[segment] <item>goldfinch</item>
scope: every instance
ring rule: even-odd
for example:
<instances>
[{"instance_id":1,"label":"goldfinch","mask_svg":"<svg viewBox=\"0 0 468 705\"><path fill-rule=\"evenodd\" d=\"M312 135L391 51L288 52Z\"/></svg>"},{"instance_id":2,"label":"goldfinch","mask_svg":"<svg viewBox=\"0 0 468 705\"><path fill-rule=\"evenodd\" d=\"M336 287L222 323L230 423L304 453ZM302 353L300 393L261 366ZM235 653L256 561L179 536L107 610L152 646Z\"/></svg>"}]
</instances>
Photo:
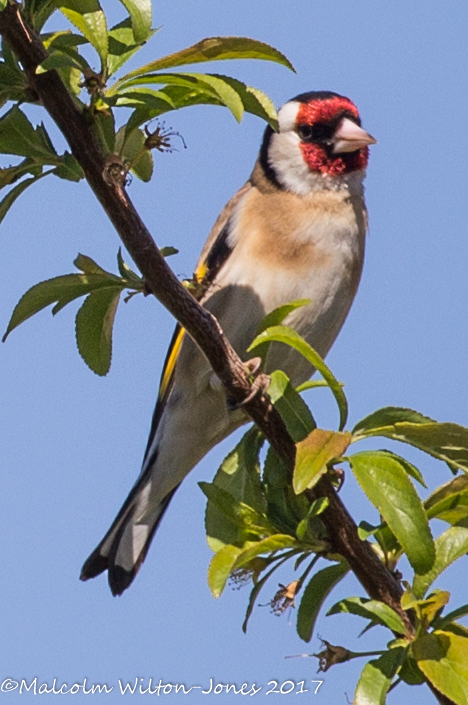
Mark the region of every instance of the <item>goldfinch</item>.
<instances>
[{"instance_id":1,"label":"goldfinch","mask_svg":"<svg viewBox=\"0 0 468 705\"><path fill-rule=\"evenodd\" d=\"M291 99L279 111L279 132L266 127L260 152L249 180L230 200L218 218L203 249L194 277L203 287L202 305L214 314L234 348L245 361L248 357L247 350L263 317L277 307L296 299L310 299L310 303L290 314L284 323L296 329L323 357L327 354L344 322L358 288L363 264L367 218L363 187L369 145L376 142L361 126L358 110L349 99L332 92L308 92ZM230 410L222 386L194 342L177 326L165 363L141 473L107 534L83 565L81 580L91 579L107 569L110 588L114 595L120 595L132 582L144 560L156 530L179 484L206 453L249 418L242 409ZM313 371L304 358L280 345L269 350L268 369L284 369L295 386L309 378Z\"/></svg>"}]
</instances>

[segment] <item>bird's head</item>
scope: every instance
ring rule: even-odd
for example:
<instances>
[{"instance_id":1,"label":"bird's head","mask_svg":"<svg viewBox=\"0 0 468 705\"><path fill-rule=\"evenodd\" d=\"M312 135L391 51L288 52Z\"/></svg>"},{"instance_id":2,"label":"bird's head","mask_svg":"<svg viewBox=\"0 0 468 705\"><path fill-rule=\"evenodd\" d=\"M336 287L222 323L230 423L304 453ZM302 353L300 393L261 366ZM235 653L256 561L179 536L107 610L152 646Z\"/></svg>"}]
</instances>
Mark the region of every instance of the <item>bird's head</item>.
<instances>
[{"instance_id":1,"label":"bird's head","mask_svg":"<svg viewBox=\"0 0 468 705\"><path fill-rule=\"evenodd\" d=\"M306 193L336 181L335 177L341 177L357 172L364 173L368 160L368 146L377 141L362 128L358 110L351 100L335 93L325 91L304 93L287 102L278 112L279 130L276 134L269 126L265 132L260 158L267 175L283 187L298 193Z\"/></svg>"}]
</instances>

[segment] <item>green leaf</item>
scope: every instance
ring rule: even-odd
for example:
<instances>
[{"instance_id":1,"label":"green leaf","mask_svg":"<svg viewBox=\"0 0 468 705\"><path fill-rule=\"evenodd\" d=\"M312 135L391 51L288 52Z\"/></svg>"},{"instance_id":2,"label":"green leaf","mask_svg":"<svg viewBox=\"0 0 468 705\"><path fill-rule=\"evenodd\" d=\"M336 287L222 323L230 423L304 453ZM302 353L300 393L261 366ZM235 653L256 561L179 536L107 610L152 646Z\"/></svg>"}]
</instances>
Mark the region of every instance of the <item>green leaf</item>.
<instances>
[{"instance_id":1,"label":"green leaf","mask_svg":"<svg viewBox=\"0 0 468 705\"><path fill-rule=\"evenodd\" d=\"M260 514L264 514L266 508L260 480L259 452L263 442L262 435L253 427L244 436L236 447L227 455L215 476L213 483L216 487L226 491L236 500L243 503ZM234 525L224 515L212 502L208 502L205 518L205 523L208 543L213 550L217 550L226 544L243 544L246 539L245 531Z\"/></svg>"},{"instance_id":2,"label":"green leaf","mask_svg":"<svg viewBox=\"0 0 468 705\"><path fill-rule=\"evenodd\" d=\"M208 499L234 526L238 527L247 533L261 536L272 532L265 516L246 504L238 501L227 491L212 483L198 482L200 488Z\"/></svg>"},{"instance_id":3,"label":"green leaf","mask_svg":"<svg viewBox=\"0 0 468 705\"><path fill-rule=\"evenodd\" d=\"M423 575L416 575L413 584L413 591L417 597L421 598L425 595L428 589L440 574L456 560L468 552L468 529L463 527L457 527L455 526L450 528L435 540L436 557L432 569Z\"/></svg>"},{"instance_id":4,"label":"green leaf","mask_svg":"<svg viewBox=\"0 0 468 705\"><path fill-rule=\"evenodd\" d=\"M425 627L432 624L441 612L450 599L450 593L447 591L439 590L435 590L428 597L426 600L419 600L419 611L421 616L421 620L424 624Z\"/></svg>"},{"instance_id":5,"label":"green leaf","mask_svg":"<svg viewBox=\"0 0 468 705\"><path fill-rule=\"evenodd\" d=\"M308 407L301 397L294 389L285 373L280 370L276 370L271 375L268 389L268 393L273 403L280 414L292 439L296 442L302 441L316 426L314 419Z\"/></svg>"},{"instance_id":6,"label":"green leaf","mask_svg":"<svg viewBox=\"0 0 468 705\"><path fill-rule=\"evenodd\" d=\"M4 342L14 328L41 310L54 303L57 303L52 312L56 313L65 305L75 299L101 288L115 288L121 280L107 273L103 275L70 274L57 277L44 281L31 287L21 298L14 310L3 339ZM121 289L126 285L121 284Z\"/></svg>"},{"instance_id":7,"label":"green leaf","mask_svg":"<svg viewBox=\"0 0 468 705\"><path fill-rule=\"evenodd\" d=\"M374 412L357 423L352 431L353 435L367 435L366 432L392 425L396 423L407 422L418 424L433 423L434 420L411 409L400 407L393 407L392 406L382 408Z\"/></svg>"},{"instance_id":8,"label":"green leaf","mask_svg":"<svg viewBox=\"0 0 468 705\"><path fill-rule=\"evenodd\" d=\"M248 622L252 613L255 603L255 602L258 597L261 590L271 576L274 572L278 568L290 557L286 556L283 560L279 560L270 571L264 575L264 577L257 582L254 586L251 592L245 618L242 627L243 632L246 633L247 629Z\"/></svg>"},{"instance_id":9,"label":"green leaf","mask_svg":"<svg viewBox=\"0 0 468 705\"><path fill-rule=\"evenodd\" d=\"M444 695L458 705L465 705L468 701L468 639L459 636L449 632L436 631L430 634L424 634L413 643L413 653L419 667L429 681Z\"/></svg>"},{"instance_id":10,"label":"green leaf","mask_svg":"<svg viewBox=\"0 0 468 705\"><path fill-rule=\"evenodd\" d=\"M367 663L362 672L355 693L355 697L353 701L353 705L385 705L386 701L386 696L394 678L405 656L405 649L401 646L390 650L377 659L372 660Z\"/></svg>"},{"instance_id":11,"label":"green leaf","mask_svg":"<svg viewBox=\"0 0 468 705\"><path fill-rule=\"evenodd\" d=\"M422 574L426 573L433 567L435 556L434 544L423 505L404 468L396 457L377 451L366 451L350 456L348 460L361 488L380 513L403 548L415 572Z\"/></svg>"},{"instance_id":12,"label":"green leaf","mask_svg":"<svg viewBox=\"0 0 468 705\"><path fill-rule=\"evenodd\" d=\"M121 79L120 83L144 74L184 65L211 61L237 59L258 59L274 61L294 70L293 66L283 54L267 44L251 39L240 37L211 37L203 40L188 48L156 60L129 73Z\"/></svg>"},{"instance_id":13,"label":"green leaf","mask_svg":"<svg viewBox=\"0 0 468 705\"><path fill-rule=\"evenodd\" d=\"M427 488L423 477L421 472L414 465L404 458L390 451L381 449L379 452L387 455L396 459L407 473L411 477L420 483L423 487Z\"/></svg>"},{"instance_id":14,"label":"green leaf","mask_svg":"<svg viewBox=\"0 0 468 705\"><path fill-rule=\"evenodd\" d=\"M40 31L47 20L56 9L56 4L55 0L27 0L24 4L27 17L36 30Z\"/></svg>"},{"instance_id":15,"label":"green leaf","mask_svg":"<svg viewBox=\"0 0 468 705\"><path fill-rule=\"evenodd\" d=\"M44 163L55 164L57 155L54 150L48 149L40 132L37 132L24 113L16 105L0 118L0 152L6 154L11 154L38 159Z\"/></svg>"},{"instance_id":16,"label":"green leaf","mask_svg":"<svg viewBox=\"0 0 468 705\"><path fill-rule=\"evenodd\" d=\"M276 534L273 535L254 543L246 548L239 553L233 565L233 570L244 566L249 563L252 559L260 555L272 553L287 548L292 548L298 546L298 542L292 537L288 535Z\"/></svg>"},{"instance_id":17,"label":"green leaf","mask_svg":"<svg viewBox=\"0 0 468 705\"><path fill-rule=\"evenodd\" d=\"M150 150L145 147L146 136L141 129L134 129L130 134L125 135L125 125L118 130L116 137L115 148L132 172L143 181L148 182L151 178L153 170L153 158Z\"/></svg>"},{"instance_id":18,"label":"green leaf","mask_svg":"<svg viewBox=\"0 0 468 705\"><path fill-rule=\"evenodd\" d=\"M434 626L439 629L443 629L452 622L460 618L468 615L468 604L465 604L454 610L449 613L443 617L439 617L435 623L434 621Z\"/></svg>"},{"instance_id":19,"label":"green leaf","mask_svg":"<svg viewBox=\"0 0 468 705\"><path fill-rule=\"evenodd\" d=\"M438 423L411 410L390 408L383 409L360 422L353 430L354 440L374 436L381 436L407 443L447 463L452 470L461 469L468 471L468 429L453 423ZM397 420L406 417L413 420Z\"/></svg>"},{"instance_id":20,"label":"green leaf","mask_svg":"<svg viewBox=\"0 0 468 705\"><path fill-rule=\"evenodd\" d=\"M144 42L137 42L134 36L134 32L130 18L127 18L110 29L108 33L109 43L109 50L107 62L107 72L108 76L112 75L126 63L136 52L140 50ZM151 30L148 35L147 39L153 36L157 30Z\"/></svg>"},{"instance_id":21,"label":"green leaf","mask_svg":"<svg viewBox=\"0 0 468 705\"><path fill-rule=\"evenodd\" d=\"M144 280L135 273L125 262L122 257L121 248L118 249L117 259L119 272L122 278L128 281L132 288L143 289L144 285Z\"/></svg>"},{"instance_id":22,"label":"green leaf","mask_svg":"<svg viewBox=\"0 0 468 705\"><path fill-rule=\"evenodd\" d=\"M38 75L54 69L60 69L66 67L72 67L81 71L82 67L76 60L64 52L58 51L54 51L37 67L36 72Z\"/></svg>"},{"instance_id":23,"label":"green leaf","mask_svg":"<svg viewBox=\"0 0 468 705\"><path fill-rule=\"evenodd\" d=\"M398 674L403 681L409 685L421 685L426 682L424 675L418 666L414 658L408 654L407 654L405 659Z\"/></svg>"},{"instance_id":24,"label":"green leaf","mask_svg":"<svg viewBox=\"0 0 468 705\"><path fill-rule=\"evenodd\" d=\"M208 571L208 581L211 592L215 598L219 598L223 591L238 556L242 552L242 548L231 545L226 545L213 555Z\"/></svg>"},{"instance_id":25,"label":"green leaf","mask_svg":"<svg viewBox=\"0 0 468 705\"><path fill-rule=\"evenodd\" d=\"M57 4L60 10L77 28L91 44L96 50L101 60L101 66L103 70L107 66L108 44L107 27L106 18L98 0L58 0Z\"/></svg>"},{"instance_id":26,"label":"green leaf","mask_svg":"<svg viewBox=\"0 0 468 705\"><path fill-rule=\"evenodd\" d=\"M160 248L160 253L163 257L167 258L168 257L179 253L179 250L171 246L165 246L167 247Z\"/></svg>"},{"instance_id":27,"label":"green leaf","mask_svg":"<svg viewBox=\"0 0 468 705\"><path fill-rule=\"evenodd\" d=\"M0 0L0 11L5 9L6 6L8 2L8 0Z\"/></svg>"},{"instance_id":28,"label":"green leaf","mask_svg":"<svg viewBox=\"0 0 468 705\"><path fill-rule=\"evenodd\" d=\"M242 119L244 108L241 98L235 89L225 80L223 76L212 74L182 73L170 73L166 74L151 74L136 78L129 81L120 86L121 91L125 89L144 84L174 85L189 88L196 93L199 89L203 93L208 93L215 97L224 105L228 107L238 122ZM108 95L112 96L115 92L117 83L108 91Z\"/></svg>"},{"instance_id":29,"label":"green leaf","mask_svg":"<svg viewBox=\"0 0 468 705\"><path fill-rule=\"evenodd\" d=\"M108 273L96 263L93 259L88 256L79 253L73 262L74 266L82 271L86 274L94 275L95 274L108 275Z\"/></svg>"},{"instance_id":30,"label":"green leaf","mask_svg":"<svg viewBox=\"0 0 468 705\"><path fill-rule=\"evenodd\" d=\"M83 359L93 372L101 376L106 375L110 368L112 353L112 333L115 316L121 292L121 287L110 287L98 291L94 291L90 293L79 310L76 317L76 340L79 352Z\"/></svg>"},{"instance_id":31,"label":"green leaf","mask_svg":"<svg viewBox=\"0 0 468 705\"><path fill-rule=\"evenodd\" d=\"M269 519L278 529L282 533L288 533L294 537L297 523L308 514L301 509L305 495L295 496L290 483L290 473L275 451L270 446L268 450L264 466L263 477L267 502L267 515Z\"/></svg>"},{"instance_id":32,"label":"green leaf","mask_svg":"<svg viewBox=\"0 0 468 705\"><path fill-rule=\"evenodd\" d=\"M62 163L55 168L52 173L62 179L77 182L85 178L84 173L80 165L73 155L67 152L60 158Z\"/></svg>"},{"instance_id":33,"label":"green leaf","mask_svg":"<svg viewBox=\"0 0 468 705\"><path fill-rule=\"evenodd\" d=\"M327 382L336 400L340 413L340 423L339 430L342 431L346 423L348 411L347 401L341 386L325 363L315 350L294 330L285 326L280 325L271 327L256 337L248 350L250 352L263 343L276 341L288 345L301 353L322 376Z\"/></svg>"},{"instance_id":34,"label":"green leaf","mask_svg":"<svg viewBox=\"0 0 468 705\"><path fill-rule=\"evenodd\" d=\"M426 511L429 519L436 518L455 524L468 516L468 475L462 474L439 488L426 499L425 504Z\"/></svg>"},{"instance_id":35,"label":"green leaf","mask_svg":"<svg viewBox=\"0 0 468 705\"><path fill-rule=\"evenodd\" d=\"M20 164L10 167L0 168L0 189L5 187L14 183L19 179L27 174L30 174L34 176L39 176L42 172L43 166L31 159L25 158Z\"/></svg>"},{"instance_id":36,"label":"green leaf","mask_svg":"<svg viewBox=\"0 0 468 705\"><path fill-rule=\"evenodd\" d=\"M309 304L312 301L309 299L299 299L278 307L266 315L258 327L256 333L256 337L269 328L278 325L282 324L289 314L297 309ZM257 347L257 354L265 360L271 343L266 343Z\"/></svg>"},{"instance_id":37,"label":"green leaf","mask_svg":"<svg viewBox=\"0 0 468 705\"><path fill-rule=\"evenodd\" d=\"M299 606L297 618L297 631L300 638L307 642L311 640L316 620L323 603L328 595L349 570L348 564L341 562L325 568L315 573L307 585L305 589Z\"/></svg>"},{"instance_id":38,"label":"green leaf","mask_svg":"<svg viewBox=\"0 0 468 705\"><path fill-rule=\"evenodd\" d=\"M146 41L151 35L152 11L152 7L151 0L120 0L130 14L131 21L135 42L140 44Z\"/></svg>"},{"instance_id":39,"label":"green leaf","mask_svg":"<svg viewBox=\"0 0 468 705\"><path fill-rule=\"evenodd\" d=\"M343 455L351 442L351 434L315 429L309 435L306 439L297 444L297 451L293 482L294 491L298 494L315 485L320 478L327 470L327 465L330 461Z\"/></svg>"},{"instance_id":40,"label":"green leaf","mask_svg":"<svg viewBox=\"0 0 468 705\"><path fill-rule=\"evenodd\" d=\"M399 634L406 634L406 628L400 616L391 607L380 601L357 597L351 597L338 602L328 611L327 616L342 613L347 613L356 615L377 622L382 625Z\"/></svg>"},{"instance_id":41,"label":"green leaf","mask_svg":"<svg viewBox=\"0 0 468 705\"><path fill-rule=\"evenodd\" d=\"M44 176L48 175L51 171L48 171L28 179L22 181L9 191L7 195L2 200L0 203L0 223L2 222L11 207L17 198L31 185Z\"/></svg>"},{"instance_id":42,"label":"green leaf","mask_svg":"<svg viewBox=\"0 0 468 705\"><path fill-rule=\"evenodd\" d=\"M305 306L311 303L311 299L299 299L283 305L276 308L264 317L257 329L256 336L258 336L269 328L279 325L286 319L288 315L297 309Z\"/></svg>"}]
</instances>

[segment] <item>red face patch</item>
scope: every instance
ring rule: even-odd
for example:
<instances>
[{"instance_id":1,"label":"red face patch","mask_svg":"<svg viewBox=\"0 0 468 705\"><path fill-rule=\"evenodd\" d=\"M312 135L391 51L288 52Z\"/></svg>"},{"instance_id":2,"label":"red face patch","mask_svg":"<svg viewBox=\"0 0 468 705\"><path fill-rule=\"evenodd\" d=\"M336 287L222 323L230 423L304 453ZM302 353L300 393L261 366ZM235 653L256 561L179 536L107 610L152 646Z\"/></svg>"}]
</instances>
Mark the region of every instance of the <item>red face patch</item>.
<instances>
[{"instance_id":1,"label":"red face patch","mask_svg":"<svg viewBox=\"0 0 468 705\"><path fill-rule=\"evenodd\" d=\"M312 142L301 142L300 146L305 160L310 169L315 172L332 175L342 175L367 168L369 150L367 146L354 152L333 155L319 144ZM341 113L345 112L359 119L359 114L357 108L348 98L338 96L321 100L313 100L300 106L297 117L297 124L313 125L317 123L330 123Z\"/></svg>"}]
</instances>

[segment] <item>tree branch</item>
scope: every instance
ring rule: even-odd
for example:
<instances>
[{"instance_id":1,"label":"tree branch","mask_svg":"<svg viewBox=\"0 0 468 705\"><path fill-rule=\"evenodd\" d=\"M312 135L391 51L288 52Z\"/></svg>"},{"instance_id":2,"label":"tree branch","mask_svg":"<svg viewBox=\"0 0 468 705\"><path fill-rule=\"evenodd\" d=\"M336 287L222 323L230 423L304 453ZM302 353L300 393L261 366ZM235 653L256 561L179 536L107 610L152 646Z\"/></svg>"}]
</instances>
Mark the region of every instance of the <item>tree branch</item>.
<instances>
[{"instance_id":1,"label":"tree branch","mask_svg":"<svg viewBox=\"0 0 468 705\"><path fill-rule=\"evenodd\" d=\"M46 59L47 53L37 32L26 24L17 4L9 4L0 14L0 32L17 57L27 75L32 89L66 138L73 154L80 164L93 191L113 224L126 248L141 272L152 292L182 325L204 353L229 395L241 404L249 394L250 384L248 374L243 363L223 334L215 318L198 304L177 279L160 253L152 237L139 216L122 183L109 177L108 164L92 132L89 115L78 107L55 70L36 75L36 67ZM325 476L313 491L314 496L328 496L329 506L322 516L330 538L333 550L344 557L370 597L385 602L399 613L411 634L414 630L407 613L400 607L401 586L378 558L368 543L359 539L356 525L329 480ZM281 418L266 395L257 396L245 404L244 408L292 472L294 468L295 446Z\"/></svg>"}]
</instances>

